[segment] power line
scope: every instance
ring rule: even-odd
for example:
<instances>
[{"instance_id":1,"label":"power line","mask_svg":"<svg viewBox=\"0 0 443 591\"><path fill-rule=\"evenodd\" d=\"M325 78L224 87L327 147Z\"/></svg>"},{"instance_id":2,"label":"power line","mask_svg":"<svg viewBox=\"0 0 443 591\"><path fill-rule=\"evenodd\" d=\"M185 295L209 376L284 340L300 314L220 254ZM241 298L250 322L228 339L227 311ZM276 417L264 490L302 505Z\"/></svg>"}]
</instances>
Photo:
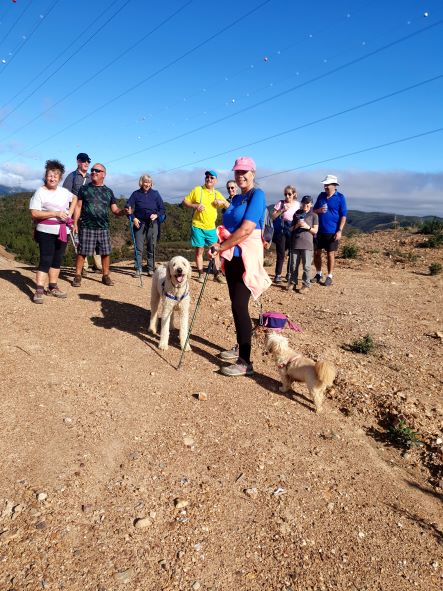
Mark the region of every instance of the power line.
<instances>
[{"instance_id":1,"label":"power line","mask_svg":"<svg viewBox=\"0 0 443 591\"><path fill-rule=\"evenodd\" d=\"M438 133L443 131L443 127L441 127L417 134L401 138L373 146L350 152L318 161L303 165L290 169L280 171L259 177L256 180L260 180L303 169L333 161L379 149L396 144L402 143L433 134Z\"/></svg>"},{"instance_id":2,"label":"power line","mask_svg":"<svg viewBox=\"0 0 443 591\"><path fill-rule=\"evenodd\" d=\"M13 109L6 114L0 121L2 123L11 115L16 111L43 86L59 71L72 59L77 55L78 51L82 49L98 34L132 1L130 0L126 0L123 5L119 8L102 24L100 28L87 38L58 68L49 75ZM53 108L73 93L71 91L62 99L56 102L49 108L45 111L37 116L33 119L17 130L14 133L21 130L29 125L34 121ZM79 86L80 87L87 83L92 78L100 72L107 68L109 64L103 68L101 68L94 74L89 76L87 80Z\"/></svg>"},{"instance_id":3,"label":"power line","mask_svg":"<svg viewBox=\"0 0 443 591\"><path fill-rule=\"evenodd\" d=\"M367 59L415 36L442 24L443 18L441 20L384 45L377 49L334 68L322 74L316 76L306 81L293 86L272 96L255 103L238 111L231 113L213 121L168 139L109 161L108 163L113 163L145 152L183 138L208 128L256 108L267 103L275 100L306 86L329 76ZM39 144L29 149L36 148Z\"/></svg>"},{"instance_id":4,"label":"power line","mask_svg":"<svg viewBox=\"0 0 443 591\"><path fill-rule=\"evenodd\" d=\"M188 56L228 30L267 4L272 0L265 0L257 6L225 26L209 37L170 62L134 85L101 105L67 126L24 151L20 154L23 154L37 147L50 140L85 120L116 101L139 87L158 75L184 59ZM52 107L41 113L31 121L0 140L4 141L15 135L16 131L20 131L25 127L52 109Z\"/></svg>"},{"instance_id":5,"label":"power line","mask_svg":"<svg viewBox=\"0 0 443 591\"><path fill-rule=\"evenodd\" d=\"M92 22L81 32L76 34L75 39L60 53L48 64L43 67L40 71L33 79L28 82L10 99L0 108L2 110L24 92L28 88L43 74L56 62L74 45L78 42L79 38L83 36L90 28L97 26L97 19L94 17ZM104 11L101 15L103 17L105 13L121 0L114 0L110 5L106 7Z\"/></svg>"},{"instance_id":6,"label":"power line","mask_svg":"<svg viewBox=\"0 0 443 591\"><path fill-rule=\"evenodd\" d=\"M373 99L364 102L331 114L322 117L295 127L293 127L271 135L237 147L190 162L166 170L156 171L155 174L160 175L169 173L178 170L231 153L280 137L335 118L342 115L359 110L367 106L375 104L406 92L420 87L443 78L443 73L433 77Z\"/></svg>"},{"instance_id":7,"label":"power line","mask_svg":"<svg viewBox=\"0 0 443 591\"><path fill-rule=\"evenodd\" d=\"M7 32L0 40L0 47L2 44L9 35L11 32L19 22L31 4L33 0L30 0L27 6L26 4L25 6L19 15L16 19L12 24Z\"/></svg>"},{"instance_id":8,"label":"power line","mask_svg":"<svg viewBox=\"0 0 443 591\"><path fill-rule=\"evenodd\" d=\"M45 19L52 11L55 7L61 0L55 0L52 4L48 9L45 14L40 17L37 23L31 31L26 37L23 42L14 53L11 58L11 59L7 61L0 71L0 76L10 64L20 52L21 50L26 44L41 25Z\"/></svg>"}]
</instances>

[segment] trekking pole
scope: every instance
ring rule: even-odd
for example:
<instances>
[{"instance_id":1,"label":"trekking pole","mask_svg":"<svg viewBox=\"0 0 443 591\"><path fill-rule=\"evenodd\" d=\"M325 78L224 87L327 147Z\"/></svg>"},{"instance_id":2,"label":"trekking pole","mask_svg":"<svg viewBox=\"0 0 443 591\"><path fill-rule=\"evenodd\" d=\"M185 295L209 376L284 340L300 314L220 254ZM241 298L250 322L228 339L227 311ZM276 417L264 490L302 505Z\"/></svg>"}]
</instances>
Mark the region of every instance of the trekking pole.
<instances>
[{"instance_id":1,"label":"trekking pole","mask_svg":"<svg viewBox=\"0 0 443 591\"><path fill-rule=\"evenodd\" d=\"M128 218L134 247L134 256L136 268L138 270L140 282L140 286L139 287L143 288L143 282L141 264L140 267L138 262L137 255L137 250L136 245L135 234L133 226L133 214L129 214Z\"/></svg>"},{"instance_id":2,"label":"trekking pole","mask_svg":"<svg viewBox=\"0 0 443 591\"><path fill-rule=\"evenodd\" d=\"M151 229L151 250L153 258L153 267L152 272L155 272L156 264L155 258L156 252L156 243L154 233L154 223L151 219L150 223Z\"/></svg>"},{"instance_id":3,"label":"trekking pole","mask_svg":"<svg viewBox=\"0 0 443 591\"><path fill-rule=\"evenodd\" d=\"M77 248L74 237L73 236L72 232L69 232L69 233L72 243L76 256L78 254L77 252Z\"/></svg>"},{"instance_id":4,"label":"trekking pole","mask_svg":"<svg viewBox=\"0 0 443 591\"><path fill-rule=\"evenodd\" d=\"M288 260L289 266L289 270L287 288L288 292L291 288L291 280L293 272L293 254L292 245L290 245L289 250L289 262Z\"/></svg>"},{"instance_id":5,"label":"trekking pole","mask_svg":"<svg viewBox=\"0 0 443 591\"><path fill-rule=\"evenodd\" d=\"M183 359L185 351L189 341L192 330L195 320L205 288L207 281L209 275L213 269L215 263L213 258L208 262L208 266L204 277L204 281L201 288L200 292L194 311L190 325L185 343L183 347L179 362L176 370L180 369Z\"/></svg>"}]
</instances>

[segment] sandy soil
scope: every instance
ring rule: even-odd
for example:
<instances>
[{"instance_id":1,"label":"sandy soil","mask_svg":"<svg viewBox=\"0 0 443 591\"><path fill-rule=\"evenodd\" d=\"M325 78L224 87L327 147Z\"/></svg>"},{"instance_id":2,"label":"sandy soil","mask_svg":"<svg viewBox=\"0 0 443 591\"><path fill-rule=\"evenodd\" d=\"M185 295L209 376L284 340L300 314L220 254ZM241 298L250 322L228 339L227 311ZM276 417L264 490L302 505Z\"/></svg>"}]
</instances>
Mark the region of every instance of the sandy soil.
<instances>
[{"instance_id":1,"label":"sandy soil","mask_svg":"<svg viewBox=\"0 0 443 591\"><path fill-rule=\"evenodd\" d=\"M131 275L130 263L113 267L114 288L103 286L98 275L90 275L78 290L70 287L70 271L59 284L69 292L66 301L47 297L43 306L31 303L34 271L0 252L1 305L0 360L1 369L0 462L0 589L12 591L49 589L74 591L151 590L279 590L437 591L443 587L442 436L443 275L429 276L429 262L441 260L441 251L413 248L420 238L401 230L357 237L353 240L364 254L355 260L340 260L332 288L314 286L306 297L273 285L263 298L263 309L284 311L305 329L302 334L286 331L292 346L310 356L331 359L339 369L336 382L328 394L323 415L314 414L304 385L295 385L292 395L280 395L277 369L263 351L263 335L256 336L253 354L255 374L252 378L226 378L219 374L218 352L235 344L226 286L209 281L182 369L176 370L180 355L176 330L169 351L157 351L157 338L147 334L150 280L145 276L143 290ZM401 421L417 433L423 444L402 450L387 435L387 426ZM377 346L371 355L353 354L346 346L366 334L372 335ZM191 288L195 304L201 285L193 280ZM251 314L257 319L260 308L251 303ZM200 391L208 394L205 402L194 396Z\"/></svg>"}]
</instances>

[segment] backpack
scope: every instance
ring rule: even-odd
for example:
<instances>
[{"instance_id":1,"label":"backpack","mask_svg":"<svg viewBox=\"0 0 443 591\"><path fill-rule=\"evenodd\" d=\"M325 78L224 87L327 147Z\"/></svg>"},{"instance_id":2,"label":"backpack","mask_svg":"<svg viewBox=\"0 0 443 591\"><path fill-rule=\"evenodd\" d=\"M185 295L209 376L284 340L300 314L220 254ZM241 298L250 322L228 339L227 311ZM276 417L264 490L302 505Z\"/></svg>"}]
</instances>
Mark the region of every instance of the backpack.
<instances>
[{"instance_id":1,"label":"backpack","mask_svg":"<svg viewBox=\"0 0 443 591\"><path fill-rule=\"evenodd\" d=\"M274 233L274 222L268 208L266 208L265 212L264 223L264 227L262 231L262 235L263 241L268 243L272 242L273 237Z\"/></svg>"},{"instance_id":2,"label":"backpack","mask_svg":"<svg viewBox=\"0 0 443 591\"><path fill-rule=\"evenodd\" d=\"M298 332L302 332L303 330L300 326L289 319L287 315L277 312L265 312L260 314L259 324L265 328L273 330L279 332L283 330L286 326L292 330Z\"/></svg>"}]
</instances>

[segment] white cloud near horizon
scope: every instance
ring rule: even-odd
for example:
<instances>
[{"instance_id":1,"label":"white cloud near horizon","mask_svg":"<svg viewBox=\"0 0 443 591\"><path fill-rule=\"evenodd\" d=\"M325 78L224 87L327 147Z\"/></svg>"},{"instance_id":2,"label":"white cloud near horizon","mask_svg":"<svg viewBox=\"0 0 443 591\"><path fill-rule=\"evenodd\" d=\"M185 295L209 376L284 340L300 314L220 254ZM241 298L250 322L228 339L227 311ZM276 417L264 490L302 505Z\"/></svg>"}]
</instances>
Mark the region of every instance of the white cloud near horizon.
<instances>
[{"instance_id":1,"label":"white cloud near horizon","mask_svg":"<svg viewBox=\"0 0 443 591\"><path fill-rule=\"evenodd\" d=\"M278 201L283 195L283 188L290 183L296 186L299 196L309 194L316 198L322 187L321 181L328 173L337 175L340 185L339 190L346 196L349 209L369 212L374 211L406 215L434 215L443 217L443 172L429 173L410 171L380 171L346 170L341 171L332 168L313 171L289 172L275 175L275 171L267 169L259 169L257 176L259 186L265 191L268 204ZM189 170L181 170L165 173L151 173L154 179L154 187L159 190L165 202L178 203L196 185L203 182L205 168ZM10 187L22 187L28 190L35 190L41 183L43 171L20 163L0 164L0 184ZM106 183L117 196L123 195L127 197L138 188L138 175L108 173ZM218 169L219 179L217 187L224 195L226 181L232 177L232 172Z\"/></svg>"}]
</instances>

